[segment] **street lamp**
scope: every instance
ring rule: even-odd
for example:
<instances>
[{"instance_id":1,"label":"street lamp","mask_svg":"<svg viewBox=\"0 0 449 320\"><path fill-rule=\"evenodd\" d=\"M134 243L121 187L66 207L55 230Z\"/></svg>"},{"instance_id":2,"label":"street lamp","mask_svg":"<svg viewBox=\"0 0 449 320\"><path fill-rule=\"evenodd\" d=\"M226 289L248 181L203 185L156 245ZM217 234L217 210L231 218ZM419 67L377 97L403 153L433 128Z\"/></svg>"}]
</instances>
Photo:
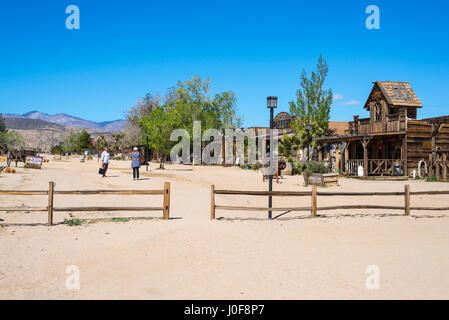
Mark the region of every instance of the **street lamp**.
<instances>
[{"instance_id":1,"label":"street lamp","mask_svg":"<svg viewBox=\"0 0 449 320\"><path fill-rule=\"evenodd\" d=\"M310 152L309 148L310 142L310 133L309 135L311 128L310 122L309 124L308 122L305 126L305 127L307 134L307 161L311 160L309 158Z\"/></svg>"},{"instance_id":2,"label":"street lamp","mask_svg":"<svg viewBox=\"0 0 449 320\"><path fill-rule=\"evenodd\" d=\"M277 100L278 98L274 96L268 96L267 99L267 106L270 110L270 143L269 164L269 191L272 192L272 182L273 176L271 170L272 167L275 167L272 165L273 159L273 152L271 143L273 140L273 130L271 129L274 129L273 122L273 117L274 109L277 108ZM273 196L269 195L269 199L268 206L271 210L272 206L272 197ZM270 209L268 212L268 219L272 219L272 212Z\"/></svg>"}]
</instances>

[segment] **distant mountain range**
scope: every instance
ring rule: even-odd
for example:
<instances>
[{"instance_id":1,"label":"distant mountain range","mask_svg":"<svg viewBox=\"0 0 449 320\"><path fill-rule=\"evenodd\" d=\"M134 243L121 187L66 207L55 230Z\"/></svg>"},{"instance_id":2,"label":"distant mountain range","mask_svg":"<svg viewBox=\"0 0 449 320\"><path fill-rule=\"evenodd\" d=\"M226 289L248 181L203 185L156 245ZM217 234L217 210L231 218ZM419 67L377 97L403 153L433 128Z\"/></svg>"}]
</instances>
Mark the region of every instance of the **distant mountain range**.
<instances>
[{"instance_id":1,"label":"distant mountain range","mask_svg":"<svg viewBox=\"0 0 449 320\"><path fill-rule=\"evenodd\" d=\"M83 128L98 131L110 132L119 131L123 131L125 124L125 120L116 120L112 121L96 122L88 120L62 113L51 115L42 112L36 111L32 111L22 114L3 114L3 118L28 119L34 119L41 120L52 123L67 127Z\"/></svg>"},{"instance_id":2,"label":"distant mountain range","mask_svg":"<svg viewBox=\"0 0 449 320\"><path fill-rule=\"evenodd\" d=\"M64 126L54 123L38 119L15 118L9 117L5 117L5 124L7 129L20 130L25 130L48 129L54 129L62 131L68 130Z\"/></svg>"}]
</instances>

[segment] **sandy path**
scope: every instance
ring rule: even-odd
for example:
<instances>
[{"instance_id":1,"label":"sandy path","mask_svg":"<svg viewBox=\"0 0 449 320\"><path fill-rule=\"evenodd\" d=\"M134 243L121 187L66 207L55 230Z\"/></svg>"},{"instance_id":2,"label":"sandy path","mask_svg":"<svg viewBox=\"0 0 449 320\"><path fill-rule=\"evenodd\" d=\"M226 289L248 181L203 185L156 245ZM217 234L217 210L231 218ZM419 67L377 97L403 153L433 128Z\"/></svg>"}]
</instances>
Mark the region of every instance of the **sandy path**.
<instances>
[{"instance_id":1,"label":"sandy path","mask_svg":"<svg viewBox=\"0 0 449 320\"><path fill-rule=\"evenodd\" d=\"M400 216L401 212L385 212L364 210L331 212L317 219L309 219L307 213L288 213L273 221L265 221L266 213L216 211L218 216L226 220L209 221L210 184L214 183L217 189L265 190L267 185L262 183L259 173L233 168L169 166L162 172L152 163L150 173L143 173L141 181L132 181L127 162L113 162L107 180L97 176L98 165L96 161L81 164L75 160L52 161L41 170L19 169L16 175L0 175L0 189L47 189L49 180L56 181L56 189L161 189L164 181L172 182L171 221L160 220L161 213L75 213L79 218L94 218L118 216L152 216L156 219L125 222L101 222L72 227L62 224L49 228L45 226L47 213L0 213L0 245L0 299L70 298L197 299L298 299L330 298L381 299L402 298L449 299L449 213L413 212L411 217ZM405 183L409 183L412 190L449 190L448 183L358 181L354 179L343 179L340 186L323 190L366 191L403 191ZM96 205L159 205L162 197L134 196L121 197L105 196L57 196L55 206ZM404 204L401 197L381 198L377 197L349 198L318 198L319 206L339 203ZM25 203L31 206L45 206L46 196L0 196L1 206L13 206ZM266 206L266 197L217 196L217 204ZM81 290L68 290L65 285L67 265L80 267ZM365 285L367 265L376 265L380 272L380 290L368 290ZM412 204L423 206L449 205L449 196L412 197ZM306 190L300 177L287 177L279 184L274 184L274 190ZM274 205L310 205L310 198L274 199ZM56 213L56 222L62 222L67 213Z\"/></svg>"}]
</instances>

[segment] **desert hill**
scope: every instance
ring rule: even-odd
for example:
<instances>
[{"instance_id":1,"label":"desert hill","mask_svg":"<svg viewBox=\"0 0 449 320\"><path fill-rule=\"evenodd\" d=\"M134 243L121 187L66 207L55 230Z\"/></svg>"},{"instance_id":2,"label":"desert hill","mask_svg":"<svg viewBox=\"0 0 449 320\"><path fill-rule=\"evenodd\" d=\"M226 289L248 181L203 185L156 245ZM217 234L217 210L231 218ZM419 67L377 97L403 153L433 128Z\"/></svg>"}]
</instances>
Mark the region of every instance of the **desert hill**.
<instances>
[{"instance_id":1,"label":"desert hill","mask_svg":"<svg viewBox=\"0 0 449 320\"><path fill-rule=\"evenodd\" d=\"M60 125L66 127L83 128L93 130L100 132L104 132L123 131L125 123L125 120L117 120L100 122L96 122L92 121L69 115L64 113L60 113L52 115L37 111L32 111L22 114L3 114L3 118L15 119L19 119L40 120ZM41 127L28 128L31 129L37 129ZM38 122L34 123L39 126ZM30 121L30 124L27 126L32 126Z\"/></svg>"}]
</instances>

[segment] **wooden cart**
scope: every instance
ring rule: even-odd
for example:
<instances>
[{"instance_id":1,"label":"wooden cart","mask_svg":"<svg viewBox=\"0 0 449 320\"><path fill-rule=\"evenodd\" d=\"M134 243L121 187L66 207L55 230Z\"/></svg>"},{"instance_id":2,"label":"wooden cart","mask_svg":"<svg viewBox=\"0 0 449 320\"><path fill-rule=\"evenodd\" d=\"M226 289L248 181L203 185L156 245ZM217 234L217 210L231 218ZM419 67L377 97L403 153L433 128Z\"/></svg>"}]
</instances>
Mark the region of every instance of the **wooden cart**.
<instances>
[{"instance_id":1,"label":"wooden cart","mask_svg":"<svg viewBox=\"0 0 449 320\"><path fill-rule=\"evenodd\" d=\"M27 155L28 156L37 156L38 152L38 149L32 148L19 148L21 149L12 150L8 150L7 153L7 165L9 168L12 161L16 162L15 163L16 168L17 166L19 161L25 163Z\"/></svg>"}]
</instances>

